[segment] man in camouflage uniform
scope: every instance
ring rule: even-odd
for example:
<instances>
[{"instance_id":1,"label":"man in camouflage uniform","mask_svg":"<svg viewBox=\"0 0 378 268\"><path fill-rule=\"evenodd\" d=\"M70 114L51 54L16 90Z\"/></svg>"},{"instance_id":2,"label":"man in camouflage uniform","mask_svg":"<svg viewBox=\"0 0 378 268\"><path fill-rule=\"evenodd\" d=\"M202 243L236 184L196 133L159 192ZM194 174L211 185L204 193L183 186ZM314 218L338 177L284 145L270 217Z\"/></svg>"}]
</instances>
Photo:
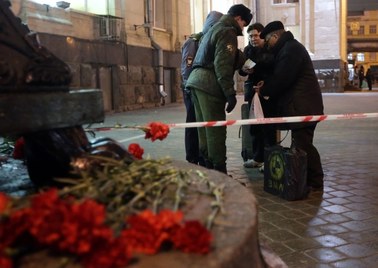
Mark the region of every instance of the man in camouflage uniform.
<instances>
[{"instance_id":1,"label":"man in camouflage uniform","mask_svg":"<svg viewBox=\"0 0 378 268\"><path fill-rule=\"evenodd\" d=\"M241 4L237 4L232 6L229 10L203 37L199 46L193 65L193 69L186 83L186 87L191 89L196 115L197 122L208 121L221 121L226 119L225 107L227 102L226 112L230 113L236 105L236 95L233 78L235 70L240 62L238 58L240 54L237 48L237 36L242 35L242 30L252 21L252 15L250 9ZM213 168L219 171L227 174L226 159L226 127L207 127L198 129L200 151L204 157L208 168Z\"/></svg>"}]
</instances>

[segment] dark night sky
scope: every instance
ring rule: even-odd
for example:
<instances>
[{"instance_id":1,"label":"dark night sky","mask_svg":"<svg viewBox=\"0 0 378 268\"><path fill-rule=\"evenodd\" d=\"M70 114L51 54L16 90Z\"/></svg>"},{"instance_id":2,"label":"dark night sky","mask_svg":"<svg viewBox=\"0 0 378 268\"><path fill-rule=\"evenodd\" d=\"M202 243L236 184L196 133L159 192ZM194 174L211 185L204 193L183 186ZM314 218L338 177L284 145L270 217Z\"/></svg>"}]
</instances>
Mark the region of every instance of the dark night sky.
<instances>
[{"instance_id":1,"label":"dark night sky","mask_svg":"<svg viewBox=\"0 0 378 268\"><path fill-rule=\"evenodd\" d=\"M348 0L348 11L353 11L370 10L378 10L378 0Z\"/></svg>"}]
</instances>

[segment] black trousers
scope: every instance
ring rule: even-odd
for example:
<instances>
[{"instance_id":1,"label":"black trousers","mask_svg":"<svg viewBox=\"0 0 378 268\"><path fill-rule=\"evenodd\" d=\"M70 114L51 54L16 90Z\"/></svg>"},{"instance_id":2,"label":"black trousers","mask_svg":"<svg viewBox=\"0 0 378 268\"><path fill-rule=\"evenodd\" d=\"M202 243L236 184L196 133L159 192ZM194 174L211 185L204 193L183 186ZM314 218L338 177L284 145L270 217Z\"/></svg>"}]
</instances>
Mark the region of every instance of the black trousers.
<instances>
[{"instance_id":1,"label":"black trousers","mask_svg":"<svg viewBox=\"0 0 378 268\"><path fill-rule=\"evenodd\" d=\"M197 128L185 128L185 142L186 160L191 163L198 164L202 165L200 166L205 166L205 162L202 156L200 155L199 146L198 132ZM191 94L187 92L184 92L184 101L186 109L187 114L186 115L186 122L188 123L192 122L196 122L196 118L194 105L193 102L191 98Z\"/></svg>"},{"instance_id":2,"label":"black trousers","mask_svg":"<svg viewBox=\"0 0 378 268\"><path fill-rule=\"evenodd\" d=\"M363 76L362 79L360 76L359 81L359 88L362 88L362 85L364 80Z\"/></svg>"},{"instance_id":3,"label":"black trousers","mask_svg":"<svg viewBox=\"0 0 378 268\"><path fill-rule=\"evenodd\" d=\"M314 130L315 132L316 125L312 125L314 126L310 126L291 130L292 138L292 142L299 148L303 150L307 153L307 165L308 163L307 172L307 182L308 186L317 187L323 187L323 182L324 175L322 166L320 156L316 148L313 144Z\"/></svg>"},{"instance_id":4,"label":"black trousers","mask_svg":"<svg viewBox=\"0 0 378 268\"><path fill-rule=\"evenodd\" d=\"M371 90L372 90L372 80L370 79L366 79L368 85L368 89Z\"/></svg>"},{"instance_id":5,"label":"black trousers","mask_svg":"<svg viewBox=\"0 0 378 268\"><path fill-rule=\"evenodd\" d=\"M264 162L264 153L265 147L269 147L277 144L276 137L276 129L274 125L265 124L267 125L262 124L264 125L251 125L250 128L250 133L252 137L252 159L258 162Z\"/></svg>"},{"instance_id":6,"label":"black trousers","mask_svg":"<svg viewBox=\"0 0 378 268\"><path fill-rule=\"evenodd\" d=\"M277 144L276 135L276 129L277 131L276 125L272 124L263 124L259 125L250 125L250 133L252 137L252 159L258 162L264 162L264 153L265 147L269 147ZM275 107L269 101L259 98L261 103L265 117L270 117L275 114L274 109ZM251 107L252 97L251 97L248 102L249 107ZM254 95L254 89L252 93Z\"/></svg>"}]
</instances>

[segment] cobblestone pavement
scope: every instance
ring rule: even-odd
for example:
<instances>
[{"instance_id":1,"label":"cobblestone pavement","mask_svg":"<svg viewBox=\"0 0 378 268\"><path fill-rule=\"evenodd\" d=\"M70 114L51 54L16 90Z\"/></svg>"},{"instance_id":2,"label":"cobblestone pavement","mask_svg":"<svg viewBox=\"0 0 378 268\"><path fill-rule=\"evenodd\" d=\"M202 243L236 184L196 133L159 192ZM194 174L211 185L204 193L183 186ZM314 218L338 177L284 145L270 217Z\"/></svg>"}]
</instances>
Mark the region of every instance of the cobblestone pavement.
<instances>
[{"instance_id":1,"label":"cobblestone pavement","mask_svg":"<svg viewBox=\"0 0 378 268\"><path fill-rule=\"evenodd\" d=\"M376 267L378 258L378 119L369 119L326 121L319 123L315 135L314 143L320 152L325 173L325 188L323 193L317 192L311 193L305 201L286 201L263 191L263 175L255 169L245 169L240 154L242 140L238 137L239 127L229 127L227 140L228 152L228 169L233 178L246 185L257 198L259 205L259 227L260 239L264 241L291 267ZM167 140L151 142L144 140L142 133L121 130L111 132L112 136L126 145L133 142L139 142L152 157L160 157L169 156L175 159L185 159L183 137L184 129L173 129ZM378 112L378 91L364 92L354 93L324 94L325 114L334 114ZM119 123L133 125L155 121L170 122L183 122L185 113L184 105L171 105L158 108L112 115L107 118L105 125ZM242 99L239 95L238 105L228 119L239 119Z\"/></svg>"},{"instance_id":2,"label":"cobblestone pavement","mask_svg":"<svg viewBox=\"0 0 378 268\"><path fill-rule=\"evenodd\" d=\"M239 126L228 127L227 145L228 149L228 169L233 178L250 189L257 198L259 205L259 231L260 239L265 242L291 267L377 267L378 255L378 195L378 118L366 119L327 121L319 123L315 133L314 143L321 155L325 176L325 188L323 193L319 192L310 193L307 199L299 201L286 201L263 191L263 175L255 169L245 169L240 155L241 147L241 140L238 135ZM185 160L184 129L173 129L166 140L152 142L145 140L142 132L138 130L123 129L106 132L98 132L96 137L105 136L110 137L127 145L134 142L139 143L145 150L145 157L159 158L167 156L179 160ZM165 106L110 115L106 117L104 125L109 126L119 123L133 126L155 121L159 121L167 123L184 122L185 114L184 104L174 104ZM325 114L334 114L378 112L378 89L369 92L324 94ZM238 105L228 119L239 119L242 96L238 96ZM288 143L289 137L283 142Z\"/></svg>"}]
</instances>

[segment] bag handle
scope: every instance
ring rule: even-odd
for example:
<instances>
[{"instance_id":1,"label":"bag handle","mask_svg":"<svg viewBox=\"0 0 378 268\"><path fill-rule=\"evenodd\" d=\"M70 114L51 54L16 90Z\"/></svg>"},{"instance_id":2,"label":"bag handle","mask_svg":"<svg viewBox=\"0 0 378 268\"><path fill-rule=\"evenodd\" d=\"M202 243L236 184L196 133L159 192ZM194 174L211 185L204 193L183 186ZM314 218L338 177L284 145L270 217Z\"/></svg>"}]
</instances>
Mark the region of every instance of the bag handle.
<instances>
[{"instance_id":1,"label":"bag handle","mask_svg":"<svg viewBox=\"0 0 378 268\"><path fill-rule=\"evenodd\" d=\"M281 140L277 142L277 145L281 145L282 142L287 138L289 131L290 130L286 130L286 134L285 135ZM292 144L294 143L293 141Z\"/></svg>"}]
</instances>

